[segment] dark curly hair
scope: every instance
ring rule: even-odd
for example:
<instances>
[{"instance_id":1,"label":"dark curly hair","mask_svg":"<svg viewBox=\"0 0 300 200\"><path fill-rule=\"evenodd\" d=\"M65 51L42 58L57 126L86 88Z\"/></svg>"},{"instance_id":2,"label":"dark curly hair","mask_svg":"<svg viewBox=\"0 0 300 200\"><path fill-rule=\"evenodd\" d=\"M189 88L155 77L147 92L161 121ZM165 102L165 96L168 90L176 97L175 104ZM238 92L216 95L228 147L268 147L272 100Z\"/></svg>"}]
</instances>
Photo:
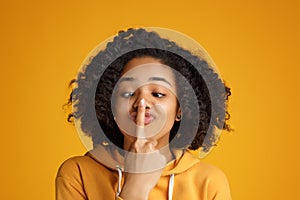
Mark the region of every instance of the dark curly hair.
<instances>
[{"instance_id":1,"label":"dark curly hair","mask_svg":"<svg viewBox=\"0 0 300 200\"><path fill-rule=\"evenodd\" d=\"M114 37L113 41L107 43L106 48L96 54L78 75L77 78L71 81L69 85L75 85L70 95L68 105L73 105L73 112L69 114L68 121L80 120L80 125L82 130L86 135L91 136L94 145L112 143L121 148L123 147L124 138L117 125L114 119L112 111L112 102L111 102L113 90L120 77L122 70L127 63L134 58L149 57L157 59L162 63L170 67L183 76L175 76L177 84L178 92L177 97L180 103L183 118L188 123L175 122L170 132L170 141L173 147L195 150L202 147L204 151L208 151L216 142L217 137L214 131L217 129L231 130L227 122L230 116L227 110L228 97L231 95L230 88L225 85L219 76L208 63L207 61L200 57L181 47L174 42L161 37L155 32L146 31L145 29L140 28L138 29L129 29L126 31L120 31L118 35ZM215 104L216 109L212 109L212 94L217 101ZM191 92L195 93L196 101L190 96ZM192 87L193 91L189 90L188 84ZM209 88L215 91L211 94ZM193 117L199 115L198 120Z\"/></svg>"}]
</instances>

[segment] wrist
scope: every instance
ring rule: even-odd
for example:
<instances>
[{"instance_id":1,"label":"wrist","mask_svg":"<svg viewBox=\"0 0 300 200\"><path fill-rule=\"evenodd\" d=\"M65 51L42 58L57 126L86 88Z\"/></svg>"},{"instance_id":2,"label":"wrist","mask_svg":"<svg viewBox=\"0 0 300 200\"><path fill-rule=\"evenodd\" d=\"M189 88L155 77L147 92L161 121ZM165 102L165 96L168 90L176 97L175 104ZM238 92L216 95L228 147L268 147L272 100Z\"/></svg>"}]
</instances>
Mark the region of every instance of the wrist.
<instances>
[{"instance_id":1,"label":"wrist","mask_svg":"<svg viewBox=\"0 0 300 200\"><path fill-rule=\"evenodd\" d=\"M126 200L132 200L130 199L139 200L148 200L149 195L150 191L148 191L144 186L143 188L132 186L134 185L127 184L129 185L125 184L124 185L120 194L121 199Z\"/></svg>"}]
</instances>

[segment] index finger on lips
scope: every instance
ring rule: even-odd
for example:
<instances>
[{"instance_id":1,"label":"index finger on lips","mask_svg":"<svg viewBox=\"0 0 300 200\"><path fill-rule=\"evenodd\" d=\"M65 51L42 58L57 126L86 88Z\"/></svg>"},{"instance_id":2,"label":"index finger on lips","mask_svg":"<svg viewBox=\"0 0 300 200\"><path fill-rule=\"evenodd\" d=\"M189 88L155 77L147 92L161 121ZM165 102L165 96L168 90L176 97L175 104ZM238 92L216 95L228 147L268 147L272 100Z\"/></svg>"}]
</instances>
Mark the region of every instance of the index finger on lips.
<instances>
[{"instance_id":1,"label":"index finger on lips","mask_svg":"<svg viewBox=\"0 0 300 200\"><path fill-rule=\"evenodd\" d=\"M143 100L142 98L138 105L136 120L137 127L136 128L136 134L137 138L145 138L144 133L145 114L146 106L144 98Z\"/></svg>"}]
</instances>

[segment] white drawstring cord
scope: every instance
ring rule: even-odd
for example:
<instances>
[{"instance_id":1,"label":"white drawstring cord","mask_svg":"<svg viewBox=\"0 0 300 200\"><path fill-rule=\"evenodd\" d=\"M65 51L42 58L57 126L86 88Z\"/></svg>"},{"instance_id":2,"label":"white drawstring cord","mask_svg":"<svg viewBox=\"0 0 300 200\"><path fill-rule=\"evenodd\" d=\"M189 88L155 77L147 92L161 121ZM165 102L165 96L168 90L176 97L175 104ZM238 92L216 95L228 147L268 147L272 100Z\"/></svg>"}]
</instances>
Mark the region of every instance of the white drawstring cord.
<instances>
[{"instance_id":1,"label":"white drawstring cord","mask_svg":"<svg viewBox=\"0 0 300 200\"><path fill-rule=\"evenodd\" d=\"M121 192L121 188L122 174L122 169L120 167L116 167L116 168L118 172L118 185L117 189L116 196L119 196Z\"/></svg>"},{"instance_id":2,"label":"white drawstring cord","mask_svg":"<svg viewBox=\"0 0 300 200\"><path fill-rule=\"evenodd\" d=\"M174 174L171 174L170 177L169 181L168 196L168 200L172 200L173 191L174 185Z\"/></svg>"}]
</instances>

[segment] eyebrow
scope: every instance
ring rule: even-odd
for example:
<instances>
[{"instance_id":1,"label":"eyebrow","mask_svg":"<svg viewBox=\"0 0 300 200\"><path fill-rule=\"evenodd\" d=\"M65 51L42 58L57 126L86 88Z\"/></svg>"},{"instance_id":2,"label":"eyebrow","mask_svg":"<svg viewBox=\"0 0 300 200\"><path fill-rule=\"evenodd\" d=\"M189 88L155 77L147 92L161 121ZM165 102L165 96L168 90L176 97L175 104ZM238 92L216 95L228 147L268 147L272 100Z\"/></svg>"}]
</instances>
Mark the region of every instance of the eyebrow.
<instances>
[{"instance_id":1,"label":"eyebrow","mask_svg":"<svg viewBox=\"0 0 300 200\"><path fill-rule=\"evenodd\" d=\"M147 80L152 81L161 81L166 83L172 87L171 83L164 78L160 77L151 77ZM119 82L120 83L126 81L133 81L136 79L132 77L124 77L120 79Z\"/></svg>"},{"instance_id":2,"label":"eyebrow","mask_svg":"<svg viewBox=\"0 0 300 200\"><path fill-rule=\"evenodd\" d=\"M119 82L120 83L126 81L134 81L134 78L132 77L124 77L120 79Z\"/></svg>"},{"instance_id":3,"label":"eyebrow","mask_svg":"<svg viewBox=\"0 0 300 200\"><path fill-rule=\"evenodd\" d=\"M172 87L171 83L164 78L160 77L152 77L148 79L151 81L161 81L166 83Z\"/></svg>"}]
</instances>

